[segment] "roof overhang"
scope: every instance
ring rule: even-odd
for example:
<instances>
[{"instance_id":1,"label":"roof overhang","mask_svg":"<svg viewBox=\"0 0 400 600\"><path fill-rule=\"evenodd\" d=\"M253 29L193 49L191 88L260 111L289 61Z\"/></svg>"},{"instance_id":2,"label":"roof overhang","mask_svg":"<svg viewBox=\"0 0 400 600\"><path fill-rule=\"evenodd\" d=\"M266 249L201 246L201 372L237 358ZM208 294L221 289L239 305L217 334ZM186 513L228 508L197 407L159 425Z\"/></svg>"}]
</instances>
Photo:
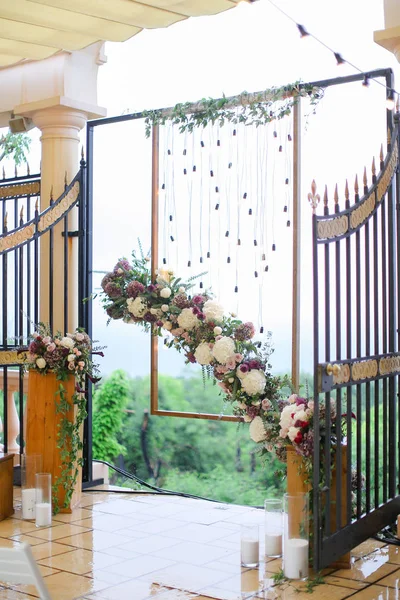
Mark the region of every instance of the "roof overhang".
<instances>
[{"instance_id":1,"label":"roof overhang","mask_svg":"<svg viewBox=\"0 0 400 600\"><path fill-rule=\"evenodd\" d=\"M191 17L217 14L236 6L241 0L75 0L0 0L0 68L29 60L38 60L47 58L61 51L77 51L100 41L124 41L132 37L144 29L162 28Z\"/></svg>"}]
</instances>

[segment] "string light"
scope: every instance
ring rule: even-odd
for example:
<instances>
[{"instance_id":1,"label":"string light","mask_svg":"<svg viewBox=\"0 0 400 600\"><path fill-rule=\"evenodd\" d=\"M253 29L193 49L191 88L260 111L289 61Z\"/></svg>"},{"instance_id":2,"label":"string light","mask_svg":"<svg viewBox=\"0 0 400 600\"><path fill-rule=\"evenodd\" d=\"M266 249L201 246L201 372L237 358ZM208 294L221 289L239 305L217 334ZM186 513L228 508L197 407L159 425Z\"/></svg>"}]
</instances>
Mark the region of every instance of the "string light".
<instances>
[{"instance_id":1,"label":"string light","mask_svg":"<svg viewBox=\"0 0 400 600\"><path fill-rule=\"evenodd\" d=\"M395 106L394 94L394 90L392 89L388 89L386 102L386 106L388 110L394 110Z\"/></svg>"},{"instance_id":2,"label":"string light","mask_svg":"<svg viewBox=\"0 0 400 600\"><path fill-rule=\"evenodd\" d=\"M296 20L287 13L279 6L271 0L267 0L274 8L280 12L287 18L294 23L299 31L302 38L309 36L311 37L328 50L333 53L338 65L339 66L345 63L360 73L363 73L363 70L347 60L338 52L336 52L329 46L313 34L307 31L304 26L296 22ZM387 106L389 110L393 110L395 107L395 103L394 96L397 95L400 99L400 95L396 90L389 88L383 83L377 79L373 79L374 82L386 88L388 92L387 97ZM365 75L362 84L364 87L368 87L369 83L369 78Z\"/></svg>"}]
</instances>

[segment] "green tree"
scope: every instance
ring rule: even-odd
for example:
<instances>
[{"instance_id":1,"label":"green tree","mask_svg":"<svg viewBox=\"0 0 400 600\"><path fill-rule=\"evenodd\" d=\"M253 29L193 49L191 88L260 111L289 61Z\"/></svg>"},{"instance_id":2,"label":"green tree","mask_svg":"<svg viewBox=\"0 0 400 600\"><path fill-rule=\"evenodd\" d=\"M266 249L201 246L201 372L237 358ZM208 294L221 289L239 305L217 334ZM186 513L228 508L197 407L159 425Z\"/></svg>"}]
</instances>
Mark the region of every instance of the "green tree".
<instances>
[{"instance_id":1,"label":"green tree","mask_svg":"<svg viewBox=\"0 0 400 600\"><path fill-rule=\"evenodd\" d=\"M130 390L130 385L128 377L125 371L121 370L116 370L109 376L99 388L95 391L93 399L93 458L101 460L112 461L118 456L126 453L126 448L117 441L117 438L120 434L125 414L124 411L128 402Z\"/></svg>"},{"instance_id":2,"label":"green tree","mask_svg":"<svg viewBox=\"0 0 400 600\"><path fill-rule=\"evenodd\" d=\"M9 132L0 136L0 162L7 157L11 157L17 166L28 160L26 156L29 151L31 142L30 138L26 133L16 134Z\"/></svg>"}]
</instances>

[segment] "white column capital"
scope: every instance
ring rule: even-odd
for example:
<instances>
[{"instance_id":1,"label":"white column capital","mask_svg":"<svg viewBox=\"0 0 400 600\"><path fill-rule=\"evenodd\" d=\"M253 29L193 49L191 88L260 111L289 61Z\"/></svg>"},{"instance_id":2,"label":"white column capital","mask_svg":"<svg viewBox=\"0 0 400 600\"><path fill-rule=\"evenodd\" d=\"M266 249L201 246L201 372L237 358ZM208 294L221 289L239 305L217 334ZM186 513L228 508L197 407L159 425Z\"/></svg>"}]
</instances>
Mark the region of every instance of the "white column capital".
<instances>
[{"instance_id":1,"label":"white column capital","mask_svg":"<svg viewBox=\"0 0 400 600\"><path fill-rule=\"evenodd\" d=\"M74 141L79 143L79 131L85 127L87 119L87 113L79 110L63 106L54 106L56 107L46 108L28 113L32 119L35 126L39 128L42 132L41 141L54 139L61 140L61 139Z\"/></svg>"},{"instance_id":2,"label":"white column capital","mask_svg":"<svg viewBox=\"0 0 400 600\"><path fill-rule=\"evenodd\" d=\"M400 25L396 27L392 27L374 32L374 40L375 42L391 52L395 55L396 59L400 62Z\"/></svg>"}]
</instances>

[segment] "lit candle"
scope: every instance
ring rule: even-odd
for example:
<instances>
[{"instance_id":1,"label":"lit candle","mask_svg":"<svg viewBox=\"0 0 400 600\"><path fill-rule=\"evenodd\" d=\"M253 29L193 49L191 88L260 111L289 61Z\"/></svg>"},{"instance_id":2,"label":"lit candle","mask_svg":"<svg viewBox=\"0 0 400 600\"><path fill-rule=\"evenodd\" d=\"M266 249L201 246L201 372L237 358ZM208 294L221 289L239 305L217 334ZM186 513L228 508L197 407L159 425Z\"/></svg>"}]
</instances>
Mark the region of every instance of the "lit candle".
<instances>
[{"instance_id":1,"label":"lit candle","mask_svg":"<svg viewBox=\"0 0 400 600\"><path fill-rule=\"evenodd\" d=\"M51 509L51 503L36 503L36 526L38 527L47 526L51 525L52 518Z\"/></svg>"},{"instance_id":2,"label":"lit candle","mask_svg":"<svg viewBox=\"0 0 400 600\"><path fill-rule=\"evenodd\" d=\"M303 579L308 577L309 548L309 544L307 540L298 538L285 539L284 550L284 575L289 579Z\"/></svg>"},{"instance_id":3,"label":"lit candle","mask_svg":"<svg viewBox=\"0 0 400 600\"><path fill-rule=\"evenodd\" d=\"M27 488L22 490L21 494L22 500L22 519L35 519L35 512L36 488Z\"/></svg>"},{"instance_id":4,"label":"lit candle","mask_svg":"<svg viewBox=\"0 0 400 600\"><path fill-rule=\"evenodd\" d=\"M265 556L272 557L278 557L282 555L282 533L269 533L265 535Z\"/></svg>"}]
</instances>

